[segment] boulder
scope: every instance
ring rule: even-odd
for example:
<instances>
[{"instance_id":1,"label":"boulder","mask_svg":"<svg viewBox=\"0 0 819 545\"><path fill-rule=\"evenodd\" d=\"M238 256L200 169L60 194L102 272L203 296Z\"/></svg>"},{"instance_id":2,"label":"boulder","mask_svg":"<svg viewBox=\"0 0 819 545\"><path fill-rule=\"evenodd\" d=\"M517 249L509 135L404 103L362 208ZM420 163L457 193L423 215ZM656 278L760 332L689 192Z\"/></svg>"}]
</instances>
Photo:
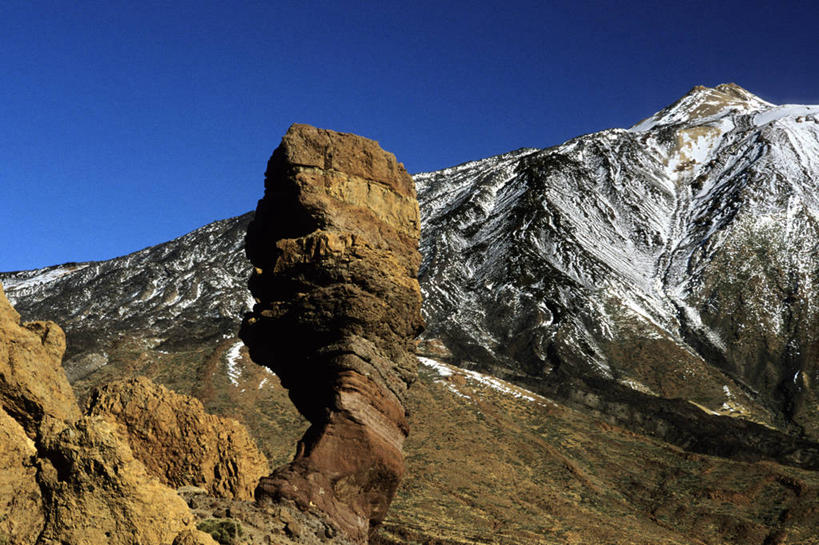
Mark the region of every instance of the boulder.
<instances>
[{"instance_id":1,"label":"boulder","mask_svg":"<svg viewBox=\"0 0 819 545\"><path fill-rule=\"evenodd\" d=\"M175 393L142 377L107 384L92 391L86 407L86 414L102 417L116 425L128 443L135 457L144 464L149 473L171 487L192 486L200 487L214 496L250 500L260 478L269 472L267 460L243 426L234 419L207 414L198 399Z\"/></svg>"},{"instance_id":2,"label":"boulder","mask_svg":"<svg viewBox=\"0 0 819 545\"><path fill-rule=\"evenodd\" d=\"M43 423L40 441L41 458L38 478L46 496L46 525L38 542L47 545L69 543L77 545L152 543L157 544L172 543L181 532L195 532L195 519L182 498L175 492L148 474L142 463L135 459L127 443L121 440L114 426L100 417L83 417L73 424L68 424L49 418Z\"/></svg>"},{"instance_id":3,"label":"boulder","mask_svg":"<svg viewBox=\"0 0 819 545\"><path fill-rule=\"evenodd\" d=\"M36 545L154 544L172 543L180 534L202 545L216 545L211 537L197 530L194 517L181 496L148 474L142 463L134 457L127 443L120 439L114 426L101 417L83 417L61 366L66 339L59 327L51 322L20 323L20 317L7 300L0 285L0 543Z\"/></svg>"}]
</instances>

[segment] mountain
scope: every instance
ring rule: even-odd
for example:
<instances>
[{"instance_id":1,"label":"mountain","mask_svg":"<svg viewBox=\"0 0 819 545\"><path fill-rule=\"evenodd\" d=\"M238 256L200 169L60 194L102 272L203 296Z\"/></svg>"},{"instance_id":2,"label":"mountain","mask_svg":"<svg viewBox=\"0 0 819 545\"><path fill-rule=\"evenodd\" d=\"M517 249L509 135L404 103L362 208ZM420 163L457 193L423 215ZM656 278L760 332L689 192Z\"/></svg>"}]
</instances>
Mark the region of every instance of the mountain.
<instances>
[{"instance_id":1,"label":"mountain","mask_svg":"<svg viewBox=\"0 0 819 545\"><path fill-rule=\"evenodd\" d=\"M422 276L429 337L438 338L449 361L536 383L545 392L573 388L607 398L635 393L652 398L689 400L709 413L741 418L813 440L818 439L819 319L816 304L819 271L819 106L773 106L732 83L712 88L696 87L675 103L629 129L614 129L582 136L550 149L518 151L436 172L416 175L424 227Z\"/></svg>"},{"instance_id":2,"label":"mountain","mask_svg":"<svg viewBox=\"0 0 819 545\"><path fill-rule=\"evenodd\" d=\"M252 212L238 217L215 222L172 241L108 261L72 263L42 269L2 274L0 278L12 302L20 307L24 316L52 316L71 332L64 364L70 380L74 382L87 376L106 364L111 342L124 332L144 338L151 348L161 351L199 345L224 335L234 335L238 327L237 319L254 304L246 285L251 267L244 256L244 237Z\"/></svg>"},{"instance_id":3,"label":"mountain","mask_svg":"<svg viewBox=\"0 0 819 545\"><path fill-rule=\"evenodd\" d=\"M473 543L494 534L511 543L776 543L788 537L807 544L816 520L819 457L817 320L814 302L817 285L819 106L774 106L731 84L697 89L630 129L609 129L542 150L524 149L416 177L422 216L421 279L427 330L419 347L426 369L411 390L412 434L407 445L408 475L385 524L385 544L437 539L439 543ZM242 246L250 214L207 225L179 239L116 259L0 274L8 295L25 319L54 319L68 331L65 367L76 393L83 398L92 387L119 378L143 374L177 391L200 398L208 410L237 417L250 429L274 467L288 461L306 423L293 408L277 376L252 363L237 336L240 315L252 305L246 286L250 271Z\"/></svg>"}]
</instances>

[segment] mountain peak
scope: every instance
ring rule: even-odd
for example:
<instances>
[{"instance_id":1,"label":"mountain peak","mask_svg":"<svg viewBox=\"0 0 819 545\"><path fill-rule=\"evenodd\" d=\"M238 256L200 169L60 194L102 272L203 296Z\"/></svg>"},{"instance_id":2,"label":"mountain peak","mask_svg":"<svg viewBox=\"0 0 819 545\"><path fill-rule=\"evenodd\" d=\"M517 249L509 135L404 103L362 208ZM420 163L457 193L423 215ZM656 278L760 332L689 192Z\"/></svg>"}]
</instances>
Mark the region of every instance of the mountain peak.
<instances>
[{"instance_id":1,"label":"mountain peak","mask_svg":"<svg viewBox=\"0 0 819 545\"><path fill-rule=\"evenodd\" d=\"M632 131L641 131L650 129L657 126L678 124L696 121L717 116L721 117L729 113L751 113L767 109L773 106L735 83L725 83L712 88L699 85L695 86L682 97L674 103L632 127Z\"/></svg>"},{"instance_id":2,"label":"mountain peak","mask_svg":"<svg viewBox=\"0 0 819 545\"><path fill-rule=\"evenodd\" d=\"M712 88L700 85L695 86L679 100L675 104L685 101L687 99L699 102L706 102L738 105L743 104L753 107L769 104L742 87L734 83L723 83Z\"/></svg>"}]
</instances>

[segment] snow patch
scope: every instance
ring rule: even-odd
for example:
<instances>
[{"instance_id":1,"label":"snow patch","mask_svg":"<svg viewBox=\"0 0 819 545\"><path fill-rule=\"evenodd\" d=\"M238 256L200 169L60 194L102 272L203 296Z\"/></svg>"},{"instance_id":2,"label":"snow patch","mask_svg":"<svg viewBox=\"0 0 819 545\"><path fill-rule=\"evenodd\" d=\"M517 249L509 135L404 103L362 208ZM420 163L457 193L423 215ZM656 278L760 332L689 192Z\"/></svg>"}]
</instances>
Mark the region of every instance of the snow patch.
<instances>
[{"instance_id":1,"label":"snow patch","mask_svg":"<svg viewBox=\"0 0 819 545\"><path fill-rule=\"evenodd\" d=\"M226 353L227 371L227 375L231 383L235 386L239 385L238 381L242 374L239 365L240 351L244 344L243 342L239 341L232 346Z\"/></svg>"},{"instance_id":2,"label":"snow patch","mask_svg":"<svg viewBox=\"0 0 819 545\"><path fill-rule=\"evenodd\" d=\"M417 358L419 362L423 365L432 369L440 375L438 376L447 377L454 375L452 369L448 366L442 363L436 361L429 358L418 356Z\"/></svg>"},{"instance_id":3,"label":"snow patch","mask_svg":"<svg viewBox=\"0 0 819 545\"><path fill-rule=\"evenodd\" d=\"M7 278L4 283L4 289L7 291L15 291L30 288L39 287L52 282L66 275L81 270L88 265L75 265L68 267L61 266L37 270L34 275L24 278Z\"/></svg>"},{"instance_id":4,"label":"snow patch","mask_svg":"<svg viewBox=\"0 0 819 545\"><path fill-rule=\"evenodd\" d=\"M457 373L465 376L469 379L491 389L512 397L532 402L543 401L546 399L539 395L496 378L477 372L459 368L456 369L450 366L429 358L417 356L418 361L423 365L432 369L442 377L449 377ZM444 383L449 390L464 398L471 399L469 396L457 390L453 384L447 381L435 381Z\"/></svg>"},{"instance_id":5,"label":"snow patch","mask_svg":"<svg viewBox=\"0 0 819 545\"><path fill-rule=\"evenodd\" d=\"M754 116L754 124L758 127L783 118L788 117L797 118L801 116L811 116L819 114L819 105L781 105L759 113Z\"/></svg>"},{"instance_id":6,"label":"snow patch","mask_svg":"<svg viewBox=\"0 0 819 545\"><path fill-rule=\"evenodd\" d=\"M701 333L710 341L712 345L724 352L728 350L725 343L718 333L703 323L699 313L696 309L687 304L683 299L684 293L679 289L673 298L674 302L683 313L685 318L693 329Z\"/></svg>"}]
</instances>

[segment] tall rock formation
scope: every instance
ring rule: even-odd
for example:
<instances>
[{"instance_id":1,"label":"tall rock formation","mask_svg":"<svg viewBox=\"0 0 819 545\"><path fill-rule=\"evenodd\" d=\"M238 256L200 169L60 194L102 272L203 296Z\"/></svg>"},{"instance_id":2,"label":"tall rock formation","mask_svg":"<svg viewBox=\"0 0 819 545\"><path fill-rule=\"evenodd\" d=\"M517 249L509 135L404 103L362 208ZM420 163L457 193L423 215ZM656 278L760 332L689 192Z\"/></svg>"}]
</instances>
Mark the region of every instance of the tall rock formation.
<instances>
[{"instance_id":1,"label":"tall rock formation","mask_svg":"<svg viewBox=\"0 0 819 545\"><path fill-rule=\"evenodd\" d=\"M249 348L253 360L277 372L298 410L312 423L300 442L294 460L260 482L256 499L288 499L303 507L314 506L328 514L347 535L359 542L366 542L371 528L377 526L384 517L404 470L402 446L408 432L405 403L407 390L416 377L415 338L423 329L418 272L419 212L413 180L394 156L366 138L294 124L273 154L266 170L265 194L247 231L246 253L255 268L248 285L257 301L252 313L246 314L240 335Z\"/></svg>"}]
</instances>

